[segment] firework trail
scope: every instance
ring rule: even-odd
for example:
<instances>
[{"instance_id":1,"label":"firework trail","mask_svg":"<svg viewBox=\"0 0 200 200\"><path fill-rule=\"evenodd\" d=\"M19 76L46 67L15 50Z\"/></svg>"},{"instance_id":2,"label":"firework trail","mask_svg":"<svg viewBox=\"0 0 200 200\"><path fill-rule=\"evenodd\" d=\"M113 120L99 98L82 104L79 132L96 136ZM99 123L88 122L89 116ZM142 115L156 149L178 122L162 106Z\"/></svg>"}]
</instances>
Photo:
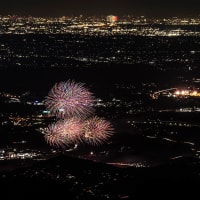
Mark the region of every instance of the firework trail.
<instances>
[{"instance_id":1,"label":"firework trail","mask_svg":"<svg viewBox=\"0 0 200 200\"><path fill-rule=\"evenodd\" d=\"M88 144L95 145L99 145L106 141L109 137L113 134L114 130L110 122L107 121L102 118L95 116L85 121L84 132L84 139Z\"/></svg>"},{"instance_id":2,"label":"firework trail","mask_svg":"<svg viewBox=\"0 0 200 200\"><path fill-rule=\"evenodd\" d=\"M47 143L51 146L59 148L64 148L69 145L81 142L81 138L83 134L83 124L81 120L80 119L70 118L72 119L62 120L61 120L55 123L50 124L46 130L44 136Z\"/></svg>"},{"instance_id":3,"label":"firework trail","mask_svg":"<svg viewBox=\"0 0 200 200\"><path fill-rule=\"evenodd\" d=\"M87 89L83 86L85 85L81 83L76 83L72 81L66 81L68 82L63 82L57 83L53 86L45 100L45 104L52 114L57 116L59 118L74 117L85 118L92 114L94 110L92 106L94 102L94 97L92 93Z\"/></svg>"}]
</instances>

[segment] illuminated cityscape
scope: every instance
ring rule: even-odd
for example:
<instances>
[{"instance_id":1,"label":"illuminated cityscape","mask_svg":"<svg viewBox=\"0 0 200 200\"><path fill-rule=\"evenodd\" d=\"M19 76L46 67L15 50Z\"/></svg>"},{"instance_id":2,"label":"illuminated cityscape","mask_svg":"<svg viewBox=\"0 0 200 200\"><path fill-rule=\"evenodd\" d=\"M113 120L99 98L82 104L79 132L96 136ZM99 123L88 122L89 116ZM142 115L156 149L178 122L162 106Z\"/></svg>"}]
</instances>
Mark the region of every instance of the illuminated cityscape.
<instances>
[{"instance_id":1,"label":"illuminated cityscape","mask_svg":"<svg viewBox=\"0 0 200 200\"><path fill-rule=\"evenodd\" d=\"M174 192L179 197L187 196L192 197L196 195L200 184L200 47L200 17L164 17L160 18L143 16L119 15L110 13L102 16L44 17L22 17L15 15L0 15L0 22L0 161L0 182L6 191L10 188L17 193L22 189L30 194L44 193L48 191L50 196L56 194L58 198L65 194L71 199L143 199L145 191L152 197L161 197L155 192L155 188L169 196ZM66 140L77 134L75 138L71 143ZM60 136L56 142L55 134ZM62 148L62 141L66 148ZM82 126L84 120L86 125Z\"/></svg>"},{"instance_id":2,"label":"illuminated cityscape","mask_svg":"<svg viewBox=\"0 0 200 200\"><path fill-rule=\"evenodd\" d=\"M52 18L30 17L6 16L0 16L0 34L67 34L69 33L85 35L123 35L146 36L170 36L168 37L177 36L200 36L200 31L198 27L200 24L200 18L180 18L176 17L159 19L155 18L146 18L143 16L137 17L133 17L127 16L119 17L112 15L108 15L100 18L96 17L68 17L64 16L59 18ZM187 26L191 26L192 29L188 29Z\"/></svg>"}]
</instances>

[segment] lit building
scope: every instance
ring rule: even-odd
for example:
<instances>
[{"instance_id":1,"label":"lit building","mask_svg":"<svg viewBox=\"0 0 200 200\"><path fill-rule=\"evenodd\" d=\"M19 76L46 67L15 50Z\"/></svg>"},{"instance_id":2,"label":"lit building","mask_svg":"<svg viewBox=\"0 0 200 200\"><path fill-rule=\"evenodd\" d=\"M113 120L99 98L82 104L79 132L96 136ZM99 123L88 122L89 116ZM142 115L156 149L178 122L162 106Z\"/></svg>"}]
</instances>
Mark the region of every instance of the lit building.
<instances>
[{"instance_id":1,"label":"lit building","mask_svg":"<svg viewBox=\"0 0 200 200\"><path fill-rule=\"evenodd\" d=\"M113 15L110 15L106 17L107 22L111 24L112 25L117 21L118 17Z\"/></svg>"}]
</instances>

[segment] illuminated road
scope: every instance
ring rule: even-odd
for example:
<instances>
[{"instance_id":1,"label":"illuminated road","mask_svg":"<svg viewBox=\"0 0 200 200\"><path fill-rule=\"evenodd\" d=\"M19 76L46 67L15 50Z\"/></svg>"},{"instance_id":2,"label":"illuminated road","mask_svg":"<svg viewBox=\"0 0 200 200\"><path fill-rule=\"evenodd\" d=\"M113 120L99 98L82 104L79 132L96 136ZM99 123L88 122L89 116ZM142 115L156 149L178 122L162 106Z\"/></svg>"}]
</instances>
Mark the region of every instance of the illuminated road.
<instances>
[{"instance_id":1,"label":"illuminated road","mask_svg":"<svg viewBox=\"0 0 200 200\"><path fill-rule=\"evenodd\" d=\"M177 90L177 88L170 88L168 89L160 90L156 92L155 91L152 95L152 98L155 99L157 98L156 95L160 94L160 93L173 90Z\"/></svg>"}]
</instances>

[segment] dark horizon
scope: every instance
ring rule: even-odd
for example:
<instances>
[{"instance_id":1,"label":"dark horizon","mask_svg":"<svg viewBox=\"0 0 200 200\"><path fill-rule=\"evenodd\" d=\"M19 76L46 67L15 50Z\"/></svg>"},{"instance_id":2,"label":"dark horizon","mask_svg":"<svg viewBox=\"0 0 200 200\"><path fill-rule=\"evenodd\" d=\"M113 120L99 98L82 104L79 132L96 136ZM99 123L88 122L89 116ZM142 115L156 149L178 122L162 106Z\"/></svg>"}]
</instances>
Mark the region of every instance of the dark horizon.
<instances>
[{"instance_id":1,"label":"dark horizon","mask_svg":"<svg viewBox=\"0 0 200 200\"><path fill-rule=\"evenodd\" d=\"M59 0L56 1L52 0L47 1L45 0L32 0L26 1L22 0L16 1L7 0L2 2L0 9L0 15L16 15L23 16L46 17L77 16L79 15L88 16L98 16L112 14L121 16L124 15L131 15L138 16L143 15L147 17L158 17L158 18L179 16L180 17L195 17L199 16L200 12L199 13L200 2L197 0L185 1L187 0L173 0L163 1L153 0L149 1L145 0L137 0L133 1L129 0L116 0L118 1L110 0L95 1L93 0L85 0L84 3L80 0L69 1Z\"/></svg>"}]
</instances>

